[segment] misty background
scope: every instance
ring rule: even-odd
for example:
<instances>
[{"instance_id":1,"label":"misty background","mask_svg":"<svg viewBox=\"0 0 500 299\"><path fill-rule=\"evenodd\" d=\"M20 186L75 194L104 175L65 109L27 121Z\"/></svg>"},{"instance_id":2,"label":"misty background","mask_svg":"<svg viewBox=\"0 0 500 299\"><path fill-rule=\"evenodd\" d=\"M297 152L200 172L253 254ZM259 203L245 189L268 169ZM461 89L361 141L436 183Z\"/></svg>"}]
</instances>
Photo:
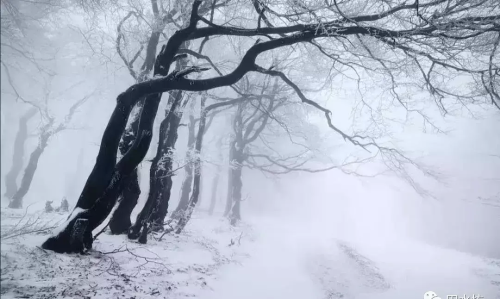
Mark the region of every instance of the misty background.
<instances>
[{"instance_id":1,"label":"misty background","mask_svg":"<svg viewBox=\"0 0 500 299\"><path fill-rule=\"evenodd\" d=\"M384 135L379 139L401 150L436 176L427 176L415 169L409 169L410 179L389 171L383 161L376 159L344 170L336 169L317 173L297 172L274 176L254 169L244 169L242 219L274 218L289 234L304 234L320 243L333 236L337 238L344 236L370 244L399 241L399 236L419 240L431 245L455 250L477 256L500 259L500 112L488 106L474 105L458 109L443 117L437 109L430 108L426 111L441 132L437 132L417 116L408 118L398 108L385 113L394 121L384 121ZM78 109L67 128L52 137L40 160L30 188L24 199L24 207L30 211L42 210L47 201L59 202L65 196L72 210L95 162L103 131L116 104L116 96L134 83L114 47L116 26L120 10L110 11L108 15L84 13L79 10L57 10L48 16L35 5L13 1L24 16L30 17L23 27L25 54L20 55L2 38L1 110L1 189L5 190L5 176L12 166L13 146L20 119L31 107L26 101L44 105L57 122L63 121L71 105L83 96L90 95L88 100ZM307 96L330 109L336 126L345 130L369 131L372 123L358 108L361 100L383 98L385 90L376 84L365 86L361 97L355 84L339 77L332 78L329 86L318 92L310 91ZM367 153L345 141L328 127L321 114L310 114L308 121L316 125L307 142L317 147L319 154L308 165L321 168L331 161L341 162L353 155L363 157ZM150 160L154 157L158 140L158 129L167 103L163 99L155 123L152 144L146 157L138 168L142 193L133 214L133 219L144 204L148 193ZM227 119L222 117L215 121L204 140L208 143L203 154L207 161L217 156L219 150L212 140L227 132ZM200 209L208 209L212 178L215 174L215 164L203 163L203 178ZM38 141L37 134L43 121L38 114L27 122L30 136L25 145L24 166ZM187 127L180 127L174 155L174 168L183 166L181 160L187 148ZM312 63L301 68L309 77L298 85L315 87L314 74L321 75L323 66ZM184 173L181 168L173 177L171 208L177 204ZM216 213L222 213L225 197L227 176L224 172L221 179ZM215 61L231 55L215 43L207 46L207 51ZM280 152L293 152L290 146L285 144L287 137L276 138ZM9 201L2 195L2 209L6 209ZM452 85L461 85L458 77ZM291 228L303 227L303 233ZM423 95L415 94L408 97L418 98ZM188 123L185 116L180 123Z\"/></svg>"}]
</instances>

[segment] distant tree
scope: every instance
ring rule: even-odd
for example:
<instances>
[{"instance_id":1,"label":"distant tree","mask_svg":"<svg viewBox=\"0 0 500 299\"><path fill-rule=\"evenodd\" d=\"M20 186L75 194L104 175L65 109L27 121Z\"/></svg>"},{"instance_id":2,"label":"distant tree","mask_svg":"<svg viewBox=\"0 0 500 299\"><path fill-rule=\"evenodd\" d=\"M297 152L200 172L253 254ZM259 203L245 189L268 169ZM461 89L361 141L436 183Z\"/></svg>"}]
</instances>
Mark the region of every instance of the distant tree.
<instances>
[{"instance_id":1,"label":"distant tree","mask_svg":"<svg viewBox=\"0 0 500 299\"><path fill-rule=\"evenodd\" d=\"M29 136L28 131L28 122L32 117L36 115L38 109L32 107L20 118L19 123L19 127L17 131L14 143L14 148L11 167L5 178L5 197L11 199L18 189L17 180L20 173L22 169L24 156L24 152L25 144Z\"/></svg>"},{"instance_id":2,"label":"distant tree","mask_svg":"<svg viewBox=\"0 0 500 299\"><path fill-rule=\"evenodd\" d=\"M48 145L49 139L63 130L67 129L77 109L89 99L90 95L88 95L77 101L70 107L69 111L64 120L57 125L55 123L55 118L49 115L47 109L44 110L45 117L49 121L42 126L38 135L38 144L34 151L31 154L23 175L20 186L13 195L9 204L9 208L13 208L18 209L22 208L23 197L28 193L30 187L38 165L39 159Z\"/></svg>"}]
</instances>

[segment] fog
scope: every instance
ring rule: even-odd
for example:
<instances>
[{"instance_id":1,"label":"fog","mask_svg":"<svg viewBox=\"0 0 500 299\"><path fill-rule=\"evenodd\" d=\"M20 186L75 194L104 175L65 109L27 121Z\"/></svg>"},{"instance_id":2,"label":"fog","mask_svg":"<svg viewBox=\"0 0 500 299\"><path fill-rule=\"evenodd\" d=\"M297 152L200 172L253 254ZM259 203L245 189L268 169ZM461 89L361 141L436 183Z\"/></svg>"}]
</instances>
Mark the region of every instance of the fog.
<instances>
[{"instance_id":1,"label":"fog","mask_svg":"<svg viewBox=\"0 0 500 299\"><path fill-rule=\"evenodd\" d=\"M486 95L484 102L452 103L449 113L442 113L424 88L399 91L414 107L404 110L397 104L387 76L373 77L368 62L359 72L360 80L352 79L355 73L348 68L334 72L315 51L294 45L262 55L259 62L266 67L277 61L309 99L328 109L335 131L330 127L323 112L300 102L295 89L281 86L287 104L272 114L270 123L247 151L279 158L297 169L290 171L276 163L268 167L244 164L242 172L241 219L235 226L224 215L228 193L230 136L236 137L235 106L218 113L204 135L201 156L201 192L192 218L181 235L168 234L164 243L150 236L147 244L156 255L166 256L169 282L203 264L200 255L186 253L202 240L213 238L219 226L223 227L222 241L208 248L216 260L229 261L204 276L209 286L200 286L193 275L178 283L171 298L193 296L205 298L417 298L429 290L444 298L449 294L479 294L486 298L499 298L500 252L500 112ZM18 1L2 2L1 142L2 239L12 231L13 223L25 215L62 223L73 209L96 162L103 134L117 103L117 96L136 83L116 50L117 26L128 10L146 11L137 25L126 27L123 45L135 50L146 45L147 19L152 19L148 1L108 2L50 1L37 5ZM74 113L64 129L51 136L38 162L28 191L22 200L22 209L8 208L11 199L5 195L7 174L13 166L16 138L23 115L35 105L39 112L27 122L28 137L24 144L23 168L16 180L19 187L32 152L41 144L40 133L52 117L55 128L66 121L74 104L84 97L89 97ZM193 110L185 104L172 156L173 172L168 211L170 215L179 203L186 165L194 162L186 161L189 116L200 116L200 96L195 92L186 92L197 105ZM42 228L2 242L2 262L8 265L41 249L48 268L52 262L79 264L86 256L70 255L66 262L58 261L57 253L39 248L51 232ZM161 123L170 107L164 94L153 125L153 139L145 157L137 167L141 194L130 218L133 223L146 204L150 190L150 169L156 154ZM247 49L260 42L236 35L219 42L207 42L206 53L226 75L235 68ZM11 296L33 292L29 286L49 280L33 272L27 282L17 282L29 269L21 264L18 269L2 265L2 295ZM236 22L242 26L249 24L244 14L249 5L235 1L226 8L220 8L211 18L222 24ZM95 241L93 249L100 252L111 251L137 243L122 235L105 234ZM454 76L451 72L439 74L441 84L452 89L476 88L471 79ZM227 86L210 91L208 105L239 96ZM47 213L46 203L51 200L55 209L64 197L69 201L69 213ZM79 289L90 283L83 280L53 283L58 292L67 287ZM348 136L363 135L378 147L364 147L343 136L344 131ZM264 75L253 72L240 81L264 85ZM132 279L132 285L162 285L163 272L147 283ZM160 41L157 53L177 28L170 23ZM98 283L94 298L116 298ZM195 79L218 76L210 64L211 70L189 77ZM406 83L413 77L410 70L405 74L390 70ZM217 193L214 214L209 216L212 193ZM128 298L151 298L129 291L123 291ZM86 270L87 276L98 278L93 265ZM267 87L278 86L271 76L267 75ZM10 27L16 18L23 21L19 28ZM43 290L54 299L64 294ZM107 224L109 217L94 230L94 235ZM384 153L379 146L405 154ZM60 278L74 270L66 269L55 275ZM177 1L158 1L167 8ZM201 59L190 59L190 65L202 64ZM221 176L215 192L212 179ZM197 49L200 41L195 40L190 46ZM132 263L120 267L143 267ZM225 137L222 147L215 142ZM419 106L419 113L408 113ZM133 57L130 49L124 56ZM191 4L182 9L190 12ZM374 46L374 52L385 51Z\"/></svg>"}]
</instances>

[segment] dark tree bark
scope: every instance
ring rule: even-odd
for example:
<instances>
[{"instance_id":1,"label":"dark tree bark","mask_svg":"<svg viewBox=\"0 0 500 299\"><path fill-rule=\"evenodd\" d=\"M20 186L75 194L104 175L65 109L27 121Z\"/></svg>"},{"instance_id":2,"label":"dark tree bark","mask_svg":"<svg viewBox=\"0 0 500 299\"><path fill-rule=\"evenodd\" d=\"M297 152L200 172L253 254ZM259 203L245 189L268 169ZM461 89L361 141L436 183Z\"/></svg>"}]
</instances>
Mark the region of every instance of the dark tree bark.
<instances>
[{"instance_id":1,"label":"dark tree bark","mask_svg":"<svg viewBox=\"0 0 500 299\"><path fill-rule=\"evenodd\" d=\"M137 203L141 193L140 186L138 179L138 170L136 167L127 181L123 181L122 192L118 197L118 206L111 219L109 225L112 234L125 234L131 225L131 214ZM154 66L157 47L161 33L166 26L166 22L162 22L157 29L151 33L146 50L146 56L142 65L140 74L136 75L131 62L124 60L132 76L139 82L143 82L147 74L149 74ZM144 105L144 99L140 99L136 105L137 112L134 117L126 128L121 138L119 149L122 156L130 149L137 135L138 126ZM122 20L118 27L118 36L117 49L120 53L120 41L123 34L121 31ZM155 17L159 18L159 13L156 7L156 2L152 2Z\"/></svg>"},{"instance_id":2,"label":"dark tree bark","mask_svg":"<svg viewBox=\"0 0 500 299\"><path fill-rule=\"evenodd\" d=\"M128 180L137 166L144 158L148 150L152 137L152 127L162 94L154 94L147 97L139 122L138 135L131 148L114 167L108 160L115 160L121 133L125 128L128 116L134 104L134 100L120 99L114 112L116 116L112 118L103 137L101 145L101 150L97 158L96 164L89 178L75 209L70 216L64 229L57 235L49 238L42 244L42 248L61 253L79 253L84 252L92 247L92 231L100 225L107 217L116 203L116 199L123 190L123 180ZM102 192L101 196L97 195L97 200L88 196L98 194L98 190ZM109 185L103 187L104 183L98 179L100 178Z\"/></svg>"},{"instance_id":3,"label":"dark tree bark","mask_svg":"<svg viewBox=\"0 0 500 299\"><path fill-rule=\"evenodd\" d=\"M14 148L12 161L12 165L10 169L5 178L5 197L11 199L17 191L17 179L22 169L24 156L24 147L25 143L28 138L28 134L27 125L28 121L36 114L37 110L36 108L31 108L20 118L19 122L19 126L14 143Z\"/></svg>"},{"instance_id":4,"label":"dark tree bark","mask_svg":"<svg viewBox=\"0 0 500 299\"><path fill-rule=\"evenodd\" d=\"M165 164L166 170L162 171L165 175L158 173L159 179L165 181L160 185L158 185L158 193L163 195L158 195L157 208L153 209L151 217L154 229L163 229L163 224L168 212L169 202L171 194L173 170L173 162L170 156L171 152L174 150L178 135L178 131L183 112L182 109L173 114L169 121L170 121L167 134L168 137L165 144L168 149L168 163Z\"/></svg>"},{"instance_id":5,"label":"dark tree bark","mask_svg":"<svg viewBox=\"0 0 500 299\"><path fill-rule=\"evenodd\" d=\"M17 191L13 196L10 202L8 207L18 209L22 208L23 198L27 193L32 182L35 173L37 168L38 162L40 157L47 145L49 137L51 136L51 133L47 132L41 135L39 143L36 149L31 153L29 161L27 166L26 166L20 187Z\"/></svg>"},{"instance_id":6,"label":"dark tree bark","mask_svg":"<svg viewBox=\"0 0 500 299\"><path fill-rule=\"evenodd\" d=\"M138 170L135 168L127 181L121 184L124 184L122 193L119 196L118 201L118 205L110 220L109 227L112 234L125 234L132 224L131 221L131 214L137 204L141 191L139 183ZM137 113L134 117L134 119L126 129L119 144L119 151L123 157L131 148L137 134L141 112L144 106L144 100L140 100L136 107Z\"/></svg>"},{"instance_id":7,"label":"dark tree bark","mask_svg":"<svg viewBox=\"0 0 500 299\"><path fill-rule=\"evenodd\" d=\"M124 179L128 179L131 173L143 159L151 142L152 122L156 115L160 94L171 90L202 91L224 86L228 86L237 82L248 72L262 70L255 63L257 56L262 53L270 50L305 41L322 36L314 31L258 43L251 47L244 56L238 66L231 73L208 79L193 80L185 78L188 74L205 70L201 68L193 67L167 75L170 65L177 58L181 58L175 56L179 48L184 41L196 38L222 34L226 32L223 27L214 31L197 29L196 24L199 19L198 14L198 9L202 1L194 0L189 26L176 32L168 41L157 58L155 65L155 74L157 65L160 76L148 81L135 84L117 97L117 104L104 132L99 152L96 159L96 163L82 191L75 209L69 218L63 230L55 236L49 238L42 244L42 248L59 252L84 252L92 247L92 231L106 219L114 205L121 190L119 183ZM125 129L131 110L140 98L147 95L146 103L141 116L137 137L132 147L120 161L116 164L116 156L120 139Z\"/></svg>"},{"instance_id":8,"label":"dark tree bark","mask_svg":"<svg viewBox=\"0 0 500 299\"><path fill-rule=\"evenodd\" d=\"M173 150L178 136L177 132L182 114L179 110L180 103L182 99L182 91L170 92L170 101L171 107L168 111L165 118L160 125L160 132L157 153L151 164L150 173L150 188L148 198L142 210L138 215L135 224L128 230L128 238L135 239L142 235L145 235L140 239L144 244L147 240L146 236L148 232L156 226L163 226L163 218L159 219L168 208L168 204L172 182L171 174L172 168L172 163L171 154Z\"/></svg>"},{"instance_id":9,"label":"dark tree bark","mask_svg":"<svg viewBox=\"0 0 500 299\"><path fill-rule=\"evenodd\" d=\"M119 202L117 207L114 212L110 220L109 227L112 234L125 234L132 225L131 219L131 215L136 205L137 205L138 199L141 193L138 177L137 167L132 173L129 179L125 185L121 194L119 198Z\"/></svg>"},{"instance_id":10,"label":"dark tree bark","mask_svg":"<svg viewBox=\"0 0 500 299\"><path fill-rule=\"evenodd\" d=\"M151 141L153 124L158 108L162 93L174 89L174 85L169 88L163 85L159 91L153 82L137 83L118 96L116 107L104 132L96 163L86 183L75 208L63 230L55 236L49 238L42 244L42 248L62 253L67 252L85 252L93 246L92 231L106 219L116 202L117 198L123 189L122 180L128 180L132 172L145 157ZM191 14L189 26L174 33L157 57L154 69L154 73L161 76L160 81L165 80L174 82L178 85L183 76L197 70L192 68L181 72L174 72L168 76L170 66L175 59L176 54L181 45L196 28L196 24L198 20L198 11L201 1L194 1ZM138 134L130 150L116 164L116 156L121 136L125 129L131 110L141 97L147 95L138 128Z\"/></svg>"},{"instance_id":11,"label":"dark tree bark","mask_svg":"<svg viewBox=\"0 0 500 299\"><path fill-rule=\"evenodd\" d=\"M188 140L186 158L188 162L185 167L185 176L182 185L181 190L181 194L179 202L176 208L171 216L172 219L177 220L179 219L189 206L190 194L192 190L193 176L193 168L192 153L195 149L196 136L195 135L195 119L193 114L190 114L188 128Z\"/></svg>"}]
</instances>

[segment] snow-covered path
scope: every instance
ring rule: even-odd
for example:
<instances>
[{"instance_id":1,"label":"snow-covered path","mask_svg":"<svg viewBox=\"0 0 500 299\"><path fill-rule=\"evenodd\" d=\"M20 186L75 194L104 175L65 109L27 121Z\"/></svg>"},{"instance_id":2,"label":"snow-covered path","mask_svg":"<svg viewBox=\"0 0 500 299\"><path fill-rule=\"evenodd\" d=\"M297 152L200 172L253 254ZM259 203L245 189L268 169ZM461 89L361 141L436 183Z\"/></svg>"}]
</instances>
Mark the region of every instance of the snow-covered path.
<instances>
[{"instance_id":1,"label":"snow-covered path","mask_svg":"<svg viewBox=\"0 0 500 299\"><path fill-rule=\"evenodd\" d=\"M211 284L211 290L207 290L200 294L199 299L252 299L256 298L313 299L337 298L352 299L378 299L421 298L426 291L434 291L444 299L448 295L481 295L485 299L498 299L500 294L500 261L488 260L452 250L428 245L402 237L398 237L399 242L387 236L377 241L366 242L360 239L344 240L328 235L321 236L310 234L311 230L289 222L266 219L260 219L252 224L257 236L256 242L244 244L251 257L244 261L242 265L231 265L224 269L217 280Z\"/></svg>"},{"instance_id":2,"label":"snow-covered path","mask_svg":"<svg viewBox=\"0 0 500 299\"><path fill-rule=\"evenodd\" d=\"M297 233L297 227L281 225L275 220L261 219L251 224L257 233L257 241L246 245L251 257L240 265L231 265L227 267L216 282L212 284L212 290L200 294L200 299L256 299L268 299L285 298L289 299L322 298L322 292L314 282L312 277L304 270L302 262L300 258L305 240Z\"/></svg>"}]
</instances>

